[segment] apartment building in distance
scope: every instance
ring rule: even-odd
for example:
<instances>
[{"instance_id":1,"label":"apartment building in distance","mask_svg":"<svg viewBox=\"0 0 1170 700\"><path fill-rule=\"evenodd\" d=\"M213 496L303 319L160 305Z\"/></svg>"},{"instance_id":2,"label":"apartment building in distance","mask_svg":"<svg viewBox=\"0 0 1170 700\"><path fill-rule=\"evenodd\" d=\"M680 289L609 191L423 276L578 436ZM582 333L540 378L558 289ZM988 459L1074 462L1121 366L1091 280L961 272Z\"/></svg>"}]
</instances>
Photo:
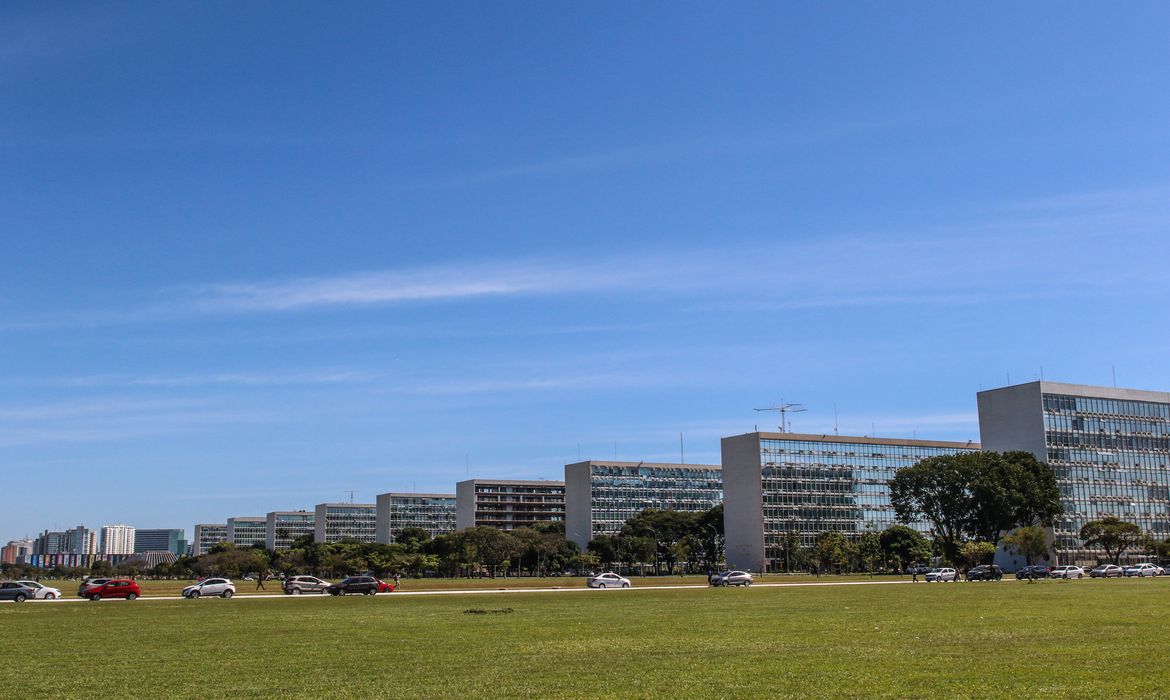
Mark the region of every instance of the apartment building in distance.
<instances>
[{"instance_id":1,"label":"apartment building in distance","mask_svg":"<svg viewBox=\"0 0 1170 700\"><path fill-rule=\"evenodd\" d=\"M34 550L33 554L40 555L52 555L68 553L69 549L69 533L66 531L52 531L44 530L34 541Z\"/></svg>"},{"instance_id":2,"label":"apartment building in distance","mask_svg":"<svg viewBox=\"0 0 1170 700\"><path fill-rule=\"evenodd\" d=\"M376 498L375 541L386 545L395 542L399 533L408 528L419 528L425 530L433 537L452 532L456 529L456 494L401 493L391 493L379 494Z\"/></svg>"},{"instance_id":3,"label":"apartment building in distance","mask_svg":"<svg viewBox=\"0 0 1170 700\"><path fill-rule=\"evenodd\" d=\"M329 543L351 540L362 542L375 542L376 504L332 503L315 505L314 524L314 538L316 542Z\"/></svg>"},{"instance_id":4,"label":"apartment building in distance","mask_svg":"<svg viewBox=\"0 0 1170 700\"><path fill-rule=\"evenodd\" d=\"M134 553L159 552L169 552L178 556L184 554L188 548L184 529L136 529L134 540Z\"/></svg>"},{"instance_id":5,"label":"apartment building in distance","mask_svg":"<svg viewBox=\"0 0 1170 700\"><path fill-rule=\"evenodd\" d=\"M99 553L106 556L115 555L126 555L134 553L136 530L133 526L121 524L102 526L100 533Z\"/></svg>"},{"instance_id":6,"label":"apartment building in distance","mask_svg":"<svg viewBox=\"0 0 1170 700\"><path fill-rule=\"evenodd\" d=\"M471 479L456 483L456 525L458 530L476 526L488 526L507 531L547 522L563 522L565 515L565 485L563 481Z\"/></svg>"},{"instance_id":7,"label":"apartment building in distance","mask_svg":"<svg viewBox=\"0 0 1170 700\"><path fill-rule=\"evenodd\" d=\"M266 547L267 531L267 518L262 516L251 517L245 516L227 518L227 540L237 547L250 547L257 544Z\"/></svg>"},{"instance_id":8,"label":"apartment building in distance","mask_svg":"<svg viewBox=\"0 0 1170 700\"><path fill-rule=\"evenodd\" d=\"M191 556L199 556L206 553L218 543L229 541L227 524L223 524L196 524L194 528L193 537L190 548Z\"/></svg>"},{"instance_id":9,"label":"apartment building in distance","mask_svg":"<svg viewBox=\"0 0 1170 700\"><path fill-rule=\"evenodd\" d=\"M67 540L66 547L63 551L72 554L92 556L98 554L98 533L93 530L82 525L76 527L66 531Z\"/></svg>"},{"instance_id":10,"label":"apartment building in distance","mask_svg":"<svg viewBox=\"0 0 1170 700\"><path fill-rule=\"evenodd\" d=\"M733 568L758 571L784 570L783 543L789 533L795 534L797 546L810 547L822 531L837 531L849 537L882 530L897 523L889 495L889 482L898 469L911 466L922 458L979 451L979 443L808 434L756 432L722 439L722 454L727 562ZM928 528L924 522L915 526L924 533Z\"/></svg>"},{"instance_id":11,"label":"apartment building in distance","mask_svg":"<svg viewBox=\"0 0 1170 700\"><path fill-rule=\"evenodd\" d=\"M34 548L34 539L22 539L10 541L4 547L0 548L0 563L10 564L25 563L29 557L33 556Z\"/></svg>"},{"instance_id":12,"label":"apartment building in distance","mask_svg":"<svg viewBox=\"0 0 1170 700\"><path fill-rule=\"evenodd\" d=\"M270 550L288 549L296 539L305 535L315 535L316 521L315 512L301 510L297 511L279 511L271 512L266 515L266 548Z\"/></svg>"},{"instance_id":13,"label":"apartment building in distance","mask_svg":"<svg viewBox=\"0 0 1170 700\"><path fill-rule=\"evenodd\" d=\"M627 520L648 508L697 512L709 510L723 501L723 483L721 467L717 465L608 461L593 460L565 465L565 502L566 536L584 549L592 538L604 535L617 535Z\"/></svg>"},{"instance_id":14,"label":"apartment building in distance","mask_svg":"<svg viewBox=\"0 0 1170 700\"><path fill-rule=\"evenodd\" d=\"M1170 393L1038 381L979 392L977 396L981 437L985 449L997 451L1027 450L1052 467L1061 493L1064 513L1052 529L1056 556L1061 564L1095 564L1105 556L1103 551L1086 547L1078 535L1087 522L1111 515L1135 524L1158 540L1170 537ZM1010 565L1016 563L1002 551L996 559Z\"/></svg>"}]
</instances>

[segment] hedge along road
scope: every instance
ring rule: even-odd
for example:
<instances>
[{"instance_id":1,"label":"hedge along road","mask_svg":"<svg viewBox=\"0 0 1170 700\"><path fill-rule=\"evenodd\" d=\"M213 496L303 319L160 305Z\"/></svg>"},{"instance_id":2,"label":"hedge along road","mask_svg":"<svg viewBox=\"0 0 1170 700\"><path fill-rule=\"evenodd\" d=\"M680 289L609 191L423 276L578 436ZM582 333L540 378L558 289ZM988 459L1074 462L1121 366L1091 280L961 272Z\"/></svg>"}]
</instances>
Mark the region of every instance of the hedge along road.
<instances>
[{"instance_id":1,"label":"hedge along road","mask_svg":"<svg viewBox=\"0 0 1170 700\"><path fill-rule=\"evenodd\" d=\"M654 590L707 589L710 585L696 584L677 584L670 585L632 586L628 588L610 588L604 589L583 587L515 588L411 591L398 591L391 593L379 593L377 597L506 594L547 593L613 592L624 591L628 592ZM914 582L903 580L886 580L882 581L756 583L750 587L819 587L910 584ZM308 600L334 597L327 594L314 595L258 594L235 594L231 600ZM167 601L183 600L183 596L142 596L133 601L118 599L103 599L98 603L115 602ZM62 598L53 600L28 600L25 604L35 604L94 603L85 598ZM218 596L206 596L210 599Z\"/></svg>"}]
</instances>

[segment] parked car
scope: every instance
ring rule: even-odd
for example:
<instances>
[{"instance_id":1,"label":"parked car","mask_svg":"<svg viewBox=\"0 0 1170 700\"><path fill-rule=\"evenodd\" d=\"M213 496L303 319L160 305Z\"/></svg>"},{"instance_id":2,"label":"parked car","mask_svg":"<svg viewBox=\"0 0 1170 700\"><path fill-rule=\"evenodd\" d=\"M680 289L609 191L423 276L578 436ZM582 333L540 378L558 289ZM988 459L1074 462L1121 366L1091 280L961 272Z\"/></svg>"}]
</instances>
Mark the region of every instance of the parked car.
<instances>
[{"instance_id":1,"label":"parked car","mask_svg":"<svg viewBox=\"0 0 1170 700\"><path fill-rule=\"evenodd\" d=\"M106 583L111 579L104 577L97 577L95 578L84 578L78 588L78 596L84 598L88 598L88 590L99 587Z\"/></svg>"},{"instance_id":2,"label":"parked car","mask_svg":"<svg viewBox=\"0 0 1170 700\"><path fill-rule=\"evenodd\" d=\"M1084 569L1078 566L1068 565L1054 567L1049 573L1051 578L1078 579L1083 578L1084 574Z\"/></svg>"},{"instance_id":3,"label":"parked car","mask_svg":"<svg viewBox=\"0 0 1170 700\"><path fill-rule=\"evenodd\" d=\"M61 598L61 593L59 589L48 587L36 581L22 580L16 582L33 590L35 599L40 599L51 600Z\"/></svg>"},{"instance_id":4,"label":"parked car","mask_svg":"<svg viewBox=\"0 0 1170 700\"><path fill-rule=\"evenodd\" d=\"M607 572L588 578L586 582L587 587L594 588L629 588L631 584L630 580L611 572Z\"/></svg>"},{"instance_id":5,"label":"parked car","mask_svg":"<svg viewBox=\"0 0 1170 700\"><path fill-rule=\"evenodd\" d=\"M966 573L966 580L971 581L984 581L993 580L998 581L1002 579L1003 575L1003 571L999 566L993 565L980 565L969 569Z\"/></svg>"},{"instance_id":6,"label":"parked car","mask_svg":"<svg viewBox=\"0 0 1170 700\"><path fill-rule=\"evenodd\" d=\"M926 573L925 578L926 582L943 582L947 581L956 582L959 580L959 574L954 568L944 567L942 568L935 568Z\"/></svg>"},{"instance_id":7,"label":"parked car","mask_svg":"<svg viewBox=\"0 0 1170 700\"><path fill-rule=\"evenodd\" d=\"M90 601L96 601L106 598L124 598L128 600L134 600L142 594L138 583L132 580L118 579L112 579L99 586L88 588L85 595Z\"/></svg>"},{"instance_id":8,"label":"parked car","mask_svg":"<svg viewBox=\"0 0 1170 700\"><path fill-rule=\"evenodd\" d=\"M22 583L15 581L4 581L0 583L0 600L11 600L19 603L34 597L35 591Z\"/></svg>"},{"instance_id":9,"label":"parked car","mask_svg":"<svg viewBox=\"0 0 1170 700\"><path fill-rule=\"evenodd\" d=\"M1089 572L1090 578L1100 578L1121 577L1124 575L1122 567L1112 564L1106 564L1094 568Z\"/></svg>"},{"instance_id":10,"label":"parked car","mask_svg":"<svg viewBox=\"0 0 1170 700\"><path fill-rule=\"evenodd\" d=\"M1038 578L1048 578L1050 574L1050 567L1042 564L1038 565L1026 566L1018 570L1015 575L1017 580L1033 579Z\"/></svg>"},{"instance_id":11,"label":"parked car","mask_svg":"<svg viewBox=\"0 0 1170 700\"><path fill-rule=\"evenodd\" d=\"M1159 575L1159 567L1150 563L1142 563L1125 567L1123 571L1126 577L1153 577Z\"/></svg>"},{"instance_id":12,"label":"parked car","mask_svg":"<svg viewBox=\"0 0 1170 700\"><path fill-rule=\"evenodd\" d=\"M312 576L302 575L286 578L282 584L282 589L286 594L297 595L304 593L325 593L330 583Z\"/></svg>"},{"instance_id":13,"label":"parked car","mask_svg":"<svg viewBox=\"0 0 1170 700\"><path fill-rule=\"evenodd\" d=\"M741 571L723 571L711 575L708 582L713 586L750 586L754 580L753 576L749 572Z\"/></svg>"},{"instance_id":14,"label":"parked car","mask_svg":"<svg viewBox=\"0 0 1170 700\"><path fill-rule=\"evenodd\" d=\"M378 591L379 585L379 581L375 578L371 576L352 576L344 579L340 582L329 585L326 590L330 594L335 596L356 593L360 593L366 595L375 595Z\"/></svg>"},{"instance_id":15,"label":"parked car","mask_svg":"<svg viewBox=\"0 0 1170 700\"><path fill-rule=\"evenodd\" d=\"M221 578L208 578L186 587L181 591L184 598L193 599L205 596L217 596L223 598L230 598L235 594L236 590L233 582L227 579Z\"/></svg>"}]
</instances>

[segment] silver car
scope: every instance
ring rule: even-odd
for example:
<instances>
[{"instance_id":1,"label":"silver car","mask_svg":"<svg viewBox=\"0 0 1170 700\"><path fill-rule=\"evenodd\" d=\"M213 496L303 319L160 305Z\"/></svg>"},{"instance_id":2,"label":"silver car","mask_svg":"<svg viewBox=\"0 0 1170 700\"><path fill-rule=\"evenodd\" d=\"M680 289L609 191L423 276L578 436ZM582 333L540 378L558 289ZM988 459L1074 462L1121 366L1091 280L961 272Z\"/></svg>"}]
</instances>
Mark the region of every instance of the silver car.
<instances>
[{"instance_id":1,"label":"silver car","mask_svg":"<svg viewBox=\"0 0 1170 700\"><path fill-rule=\"evenodd\" d=\"M230 598L235 594L236 590L233 582L227 579L221 578L208 578L190 586L188 586L182 590L183 597L190 599L194 599L205 596L215 596L223 598Z\"/></svg>"},{"instance_id":2,"label":"silver car","mask_svg":"<svg viewBox=\"0 0 1170 700\"><path fill-rule=\"evenodd\" d=\"M304 575L290 577L284 581L282 585L282 589L286 594L297 595L311 592L325 594L330 583L312 576Z\"/></svg>"},{"instance_id":3,"label":"silver car","mask_svg":"<svg viewBox=\"0 0 1170 700\"><path fill-rule=\"evenodd\" d=\"M1143 563L1126 567L1123 571L1126 577L1154 577L1160 575L1161 568L1151 563Z\"/></svg>"},{"instance_id":4,"label":"silver car","mask_svg":"<svg viewBox=\"0 0 1170 700\"><path fill-rule=\"evenodd\" d=\"M48 587L36 581L22 580L16 582L33 590L35 599L50 600L61 598L61 593L59 589Z\"/></svg>"},{"instance_id":5,"label":"silver car","mask_svg":"<svg viewBox=\"0 0 1170 700\"><path fill-rule=\"evenodd\" d=\"M1056 566L1050 571L1050 578L1078 579L1083 578L1085 573L1082 567L1070 565Z\"/></svg>"},{"instance_id":6,"label":"silver car","mask_svg":"<svg viewBox=\"0 0 1170 700\"><path fill-rule=\"evenodd\" d=\"M629 588L631 585L631 581L614 573L603 573L598 575L588 578L586 583L589 588Z\"/></svg>"},{"instance_id":7,"label":"silver car","mask_svg":"<svg viewBox=\"0 0 1170 700\"><path fill-rule=\"evenodd\" d=\"M749 573L744 571L725 571L712 575L709 581L712 586L751 586L754 580L753 576Z\"/></svg>"},{"instance_id":8,"label":"silver car","mask_svg":"<svg viewBox=\"0 0 1170 700\"><path fill-rule=\"evenodd\" d=\"M934 568L925 575L926 582L943 582L947 581L956 582L959 580L959 573L953 568L946 567L942 568Z\"/></svg>"}]
</instances>

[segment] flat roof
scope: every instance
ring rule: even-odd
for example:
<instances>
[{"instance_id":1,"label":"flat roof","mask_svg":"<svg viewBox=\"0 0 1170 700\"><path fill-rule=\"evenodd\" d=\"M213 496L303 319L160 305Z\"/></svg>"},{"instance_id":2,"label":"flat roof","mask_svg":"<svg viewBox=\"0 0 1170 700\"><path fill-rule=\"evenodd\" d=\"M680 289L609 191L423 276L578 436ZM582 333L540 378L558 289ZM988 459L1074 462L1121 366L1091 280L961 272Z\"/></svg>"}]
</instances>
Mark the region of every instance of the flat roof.
<instances>
[{"instance_id":1,"label":"flat roof","mask_svg":"<svg viewBox=\"0 0 1170 700\"><path fill-rule=\"evenodd\" d=\"M395 492L388 492L390 493L379 494L378 497L386 496L397 497L428 498L439 498L456 499L456 494L419 493Z\"/></svg>"},{"instance_id":2,"label":"flat roof","mask_svg":"<svg viewBox=\"0 0 1170 700\"><path fill-rule=\"evenodd\" d=\"M347 507L370 508L376 508L376 504L367 504L345 503L324 503L316 505L317 508L324 507Z\"/></svg>"},{"instance_id":3,"label":"flat roof","mask_svg":"<svg viewBox=\"0 0 1170 700\"><path fill-rule=\"evenodd\" d=\"M564 465L567 467L572 467L580 465L592 465L605 466L628 467L671 468L683 468L703 470L717 470L721 471L721 465L676 463L640 462L624 461L602 460L587 460L579 462Z\"/></svg>"},{"instance_id":4,"label":"flat roof","mask_svg":"<svg viewBox=\"0 0 1170 700\"><path fill-rule=\"evenodd\" d=\"M458 482L458 484L470 483L471 484L487 484L510 485L539 486L565 486L565 481L539 480L513 480L482 478L477 478Z\"/></svg>"},{"instance_id":5,"label":"flat roof","mask_svg":"<svg viewBox=\"0 0 1170 700\"><path fill-rule=\"evenodd\" d=\"M1060 394L1091 398L1098 398L1154 402L1159 403L1170 403L1170 392L1066 383L1039 380L1035 381L980 391L978 395L1028 386L1038 386L1041 393Z\"/></svg>"},{"instance_id":6,"label":"flat roof","mask_svg":"<svg viewBox=\"0 0 1170 700\"><path fill-rule=\"evenodd\" d=\"M981 449L981 444L974 441L945 441L857 436L848 436L821 434L782 433L774 432L754 432L736 436L731 436L722 439L730 439L749 436L755 436L760 439L820 442L846 444L863 444L915 446L966 449Z\"/></svg>"}]
</instances>

